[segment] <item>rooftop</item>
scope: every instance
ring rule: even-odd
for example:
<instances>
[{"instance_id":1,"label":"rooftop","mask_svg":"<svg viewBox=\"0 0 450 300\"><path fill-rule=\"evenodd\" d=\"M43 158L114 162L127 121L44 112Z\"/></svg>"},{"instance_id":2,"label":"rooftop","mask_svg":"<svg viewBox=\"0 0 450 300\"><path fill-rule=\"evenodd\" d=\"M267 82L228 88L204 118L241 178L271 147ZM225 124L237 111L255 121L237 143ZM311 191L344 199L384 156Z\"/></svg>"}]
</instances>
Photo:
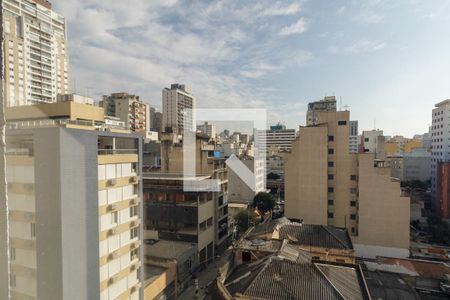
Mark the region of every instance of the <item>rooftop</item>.
<instances>
[{"instance_id":1,"label":"rooftop","mask_svg":"<svg viewBox=\"0 0 450 300\"><path fill-rule=\"evenodd\" d=\"M296 244L335 249L353 249L353 245L347 230L347 229L330 226L318 225L304 224L291 222L291 223L282 224L279 228L279 235L280 239L287 239Z\"/></svg>"},{"instance_id":2,"label":"rooftop","mask_svg":"<svg viewBox=\"0 0 450 300\"><path fill-rule=\"evenodd\" d=\"M190 243L177 241L159 240L153 244L149 244L145 243L144 246L144 252L146 256L161 258L168 259L177 259L183 255L184 253L192 251L196 252L196 245Z\"/></svg>"},{"instance_id":3,"label":"rooftop","mask_svg":"<svg viewBox=\"0 0 450 300\"><path fill-rule=\"evenodd\" d=\"M363 278L358 268L340 265L334 265L322 263L313 263L308 255L298 251L293 247L287 244L283 244L287 247L282 247L279 253L249 264L244 264L237 267L225 282L225 286L232 295L242 294L245 297L260 299L368 299L368 293L365 287Z\"/></svg>"}]
</instances>

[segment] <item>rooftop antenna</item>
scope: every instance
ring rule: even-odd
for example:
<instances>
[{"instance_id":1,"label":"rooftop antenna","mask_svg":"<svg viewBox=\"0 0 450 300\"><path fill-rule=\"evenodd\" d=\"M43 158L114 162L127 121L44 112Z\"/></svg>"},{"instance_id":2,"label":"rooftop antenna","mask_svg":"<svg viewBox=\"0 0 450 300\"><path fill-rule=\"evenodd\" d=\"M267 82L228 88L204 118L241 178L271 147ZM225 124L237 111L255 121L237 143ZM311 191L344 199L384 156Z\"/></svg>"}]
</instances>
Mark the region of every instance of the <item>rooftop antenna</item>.
<instances>
[{"instance_id":1,"label":"rooftop antenna","mask_svg":"<svg viewBox=\"0 0 450 300\"><path fill-rule=\"evenodd\" d=\"M376 130L376 118L374 118L374 130Z\"/></svg>"},{"instance_id":2,"label":"rooftop antenna","mask_svg":"<svg viewBox=\"0 0 450 300\"><path fill-rule=\"evenodd\" d=\"M77 92L76 79L75 78L73 79L74 85L74 92L76 95Z\"/></svg>"},{"instance_id":3,"label":"rooftop antenna","mask_svg":"<svg viewBox=\"0 0 450 300\"><path fill-rule=\"evenodd\" d=\"M344 108L347 112L350 107L349 105L348 105L344 105Z\"/></svg>"},{"instance_id":4,"label":"rooftop antenna","mask_svg":"<svg viewBox=\"0 0 450 300\"><path fill-rule=\"evenodd\" d=\"M339 111L342 111L342 96L340 96L340 102Z\"/></svg>"}]
</instances>

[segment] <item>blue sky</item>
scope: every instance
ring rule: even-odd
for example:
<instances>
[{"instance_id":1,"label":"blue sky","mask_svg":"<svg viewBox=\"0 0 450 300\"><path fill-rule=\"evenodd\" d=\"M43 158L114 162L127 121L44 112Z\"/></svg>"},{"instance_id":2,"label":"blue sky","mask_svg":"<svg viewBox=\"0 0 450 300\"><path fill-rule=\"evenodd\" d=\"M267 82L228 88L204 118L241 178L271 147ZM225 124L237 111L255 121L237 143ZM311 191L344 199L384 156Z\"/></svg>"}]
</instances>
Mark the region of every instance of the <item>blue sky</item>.
<instances>
[{"instance_id":1,"label":"blue sky","mask_svg":"<svg viewBox=\"0 0 450 300\"><path fill-rule=\"evenodd\" d=\"M431 110L434 104L450 97L450 0L397 0L393 1L373 0L248 1L230 0L205 1L149 0L108 1L98 0L54 0L53 4L56 11L66 16L69 30L69 44L73 76L79 93L92 95L98 101L103 94L121 91L135 93L157 108L161 108L161 89L174 82L181 82L191 86L200 107L266 107L270 122L284 121L289 128L305 124L306 104L328 95L334 95L350 108L352 118L360 121L360 130L376 127L384 130L386 135L401 134L408 136L426 131L431 121Z\"/></svg>"}]
</instances>

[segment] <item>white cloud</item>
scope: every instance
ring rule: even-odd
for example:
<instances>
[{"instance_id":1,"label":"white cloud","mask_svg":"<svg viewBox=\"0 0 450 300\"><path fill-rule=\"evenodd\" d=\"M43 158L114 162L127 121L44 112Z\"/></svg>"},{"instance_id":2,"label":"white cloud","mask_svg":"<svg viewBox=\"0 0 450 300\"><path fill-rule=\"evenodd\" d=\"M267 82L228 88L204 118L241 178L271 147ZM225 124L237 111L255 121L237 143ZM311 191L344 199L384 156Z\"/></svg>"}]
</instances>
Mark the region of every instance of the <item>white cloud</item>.
<instances>
[{"instance_id":1,"label":"white cloud","mask_svg":"<svg viewBox=\"0 0 450 300\"><path fill-rule=\"evenodd\" d=\"M307 27L305 19L302 16L297 22L288 26L283 27L280 31L279 34L282 35L288 35L299 34L304 33L307 29Z\"/></svg>"},{"instance_id":2,"label":"white cloud","mask_svg":"<svg viewBox=\"0 0 450 300\"><path fill-rule=\"evenodd\" d=\"M286 4L280 1L278 1L270 7L263 10L260 14L260 16L283 16L296 14L300 12L301 11L301 7L299 3L297 2L292 3L286 6L284 5Z\"/></svg>"},{"instance_id":3,"label":"white cloud","mask_svg":"<svg viewBox=\"0 0 450 300\"><path fill-rule=\"evenodd\" d=\"M344 49L346 52L351 53L355 53L355 54L367 52L374 52L383 49L386 45L386 43L384 42L368 40L361 40L355 42L349 46Z\"/></svg>"}]
</instances>

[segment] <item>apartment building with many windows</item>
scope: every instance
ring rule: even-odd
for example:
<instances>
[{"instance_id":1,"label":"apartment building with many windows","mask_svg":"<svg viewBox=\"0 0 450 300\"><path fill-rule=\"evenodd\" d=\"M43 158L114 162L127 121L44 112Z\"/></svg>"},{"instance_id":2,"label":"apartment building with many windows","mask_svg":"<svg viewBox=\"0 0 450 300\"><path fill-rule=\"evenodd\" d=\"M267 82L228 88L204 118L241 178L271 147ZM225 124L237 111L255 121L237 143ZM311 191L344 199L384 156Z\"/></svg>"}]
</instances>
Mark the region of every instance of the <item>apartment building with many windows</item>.
<instances>
[{"instance_id":1,"label":"apartment building with many windows","mask_svg":"<svg viewBox=\"0 0 450 300\"><path fill-rule=\"evenodd\" d=\"M171 84L170 88L164 88L162 91L162 103L163 109L162 114L162 131L164 132L168 130L176 130L179 134L183 134L183 130L191 131L195 131L195 116L193 111L196 107L196 100L191 91L186 85L177 83ZM186 129L184 126L185 124L189 126Z\"/></svg>"},{"instance_id":2,"label":"apartment building with many windows","mask_svg":"<svg viewBox=\"0 0 450 300\"><path fill-rule=\"evenodd\" d=\"M373 257L377 255L408 256L409 240L409 198L402 197L399 181L391 179L389 166L384 158L373 153L349 154L349 111L323 111L316 114L317 124L300 128L299 138L294 142L292 153L288 155L285 165L285 214L287 218L301 220L308 224L330 225L347 228L351 235L358 255L366 257Z\"/></svg>"},{"instance_id":3,"label":"apartment building with many windows","mask_svg":"<svg viewBox=\"0 0 450 300\"><path fill-rule=\"evenodd\" d=\"M115 117L119 118L121 122L125 122L126 126L132 131L145 134L151 130L151 122L150 105L140 100L139 96L121 92L123 93L113 93L109 95L104 95L102 101L100 101L99 105L104 108L105 114L107 116Z\"/></svg>"},{"instance_id":4,"label":"apartment building with many windows","mask_svg":"<svg viewBox=\"0 0 450 300\"><path fill-rule=\"evenodd\" d=\"M450 162L450 99L437 103L432 111L432 125L430 129L431 135L431 178L432 200L432 209L437 210L438 208L438 199L437 195L438 191L438 179L439 163Z\"/></svg>"},{"instance_id":5,"label":"apartment building with many windows","mask_svg":"<svg viewBox=\"0 0 450 300\"><path fill-rule=\"evenodd\" d=\"M103 120L103 109L89 105L71 102L65 102L11 108L7 110L7 172L9 216L10 292L14 299L142 299L142 284L141 251L142 221L141 142L142 138L125 130L105 127Z\"/></svg>"},{"instance_id":6,"label":"apartment building with many windows","mask_svg":"<svg viewBox=\"0 0 450 300\"><path fill-rule=\"evenodd\" d=\"M5 71L5 103L9 106L56 102L57 94L65 94L70 92L70 71L65 18L53 11L50 2L43 0L4 0L2 5L3 23L5 38L3 47Z\"/></svg>"}]
</instances>

